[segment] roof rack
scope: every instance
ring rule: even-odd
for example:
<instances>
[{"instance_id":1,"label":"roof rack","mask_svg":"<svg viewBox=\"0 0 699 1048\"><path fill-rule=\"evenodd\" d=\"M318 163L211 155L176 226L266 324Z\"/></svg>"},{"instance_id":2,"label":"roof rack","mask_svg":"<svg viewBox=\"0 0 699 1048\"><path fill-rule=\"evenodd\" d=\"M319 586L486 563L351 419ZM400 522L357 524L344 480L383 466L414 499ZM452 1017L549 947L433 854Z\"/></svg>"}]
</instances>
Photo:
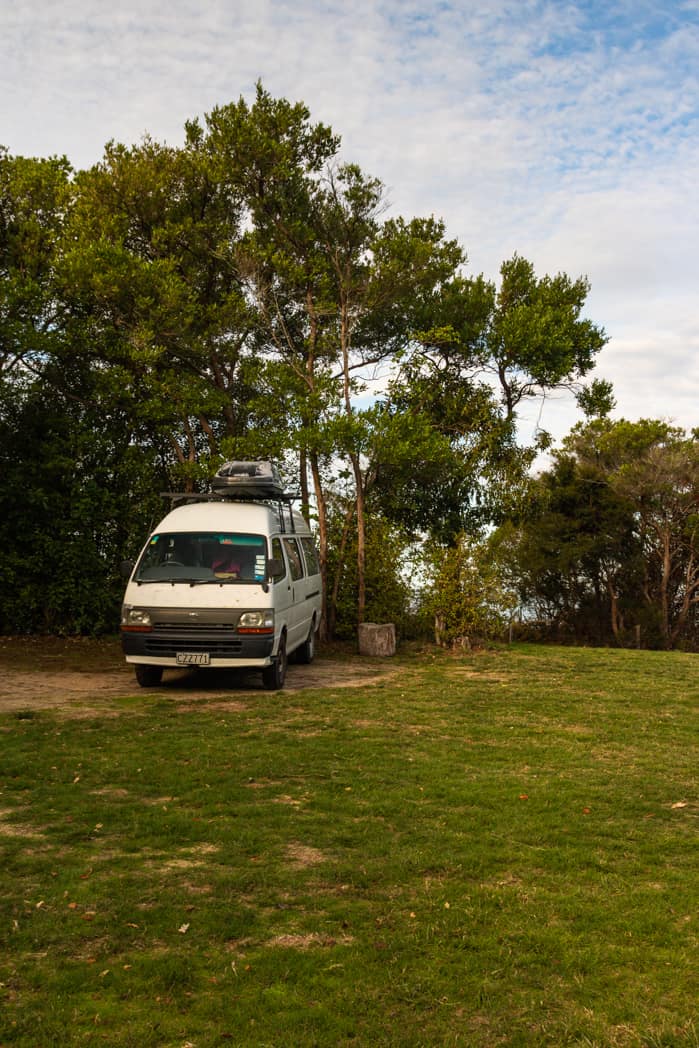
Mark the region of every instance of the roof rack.
<instances>
[{"instance_id":1,"label":"roof rack","mask_svg":"<svg viewBox=\"0 0 699 1048\"><path fill-rule=\"evenodd\" d=\"M212 493L162 492L162 497L170 498L173 504L192 502L237 502L271 504L278 514L282 532L287 530L284 514L284 507L288 507L288 516L291 533L296 531L292 506L292 502L300 497L297 493L284 492L279 472L269 460L252 460L248 461L230 461L223 464L212 479Z\"/></svg>"},{"instance_id":2,"label":"roof rack","mask_svg":"<svg viewBox=\"0 0 699 1048\"><path fill-rule=\"evenodd\" d=\"M290 504L300 498L300 494L287 492L276 495L262 495L251 492L243 493L231 491L218 491L209 493L191 492L160 492L160 497L169 499L174 502L230 502L261 503L265 504L278 503Z\"/></svg>"}]
</instances>

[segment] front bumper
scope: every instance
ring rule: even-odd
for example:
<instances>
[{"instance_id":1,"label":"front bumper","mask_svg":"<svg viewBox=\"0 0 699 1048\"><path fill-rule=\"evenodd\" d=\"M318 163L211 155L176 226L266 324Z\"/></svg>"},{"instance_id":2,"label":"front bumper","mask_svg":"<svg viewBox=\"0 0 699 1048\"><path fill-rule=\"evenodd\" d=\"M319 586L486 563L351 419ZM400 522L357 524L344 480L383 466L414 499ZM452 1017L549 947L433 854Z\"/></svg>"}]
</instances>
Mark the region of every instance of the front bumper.
<instances>
[{"instance_id":1,"label":"front bumper","mask_svg":"<svg viewBox=\"0 0 699 1048\"><path fill-rule=\"evenodd\" d=\"M231 628L192 628L168 626L161 623L148 632L123 631L121 635L123 651L127 662L167 666L178 666L177 653L208 654L210 667L263 667L270 664L274 643L274 635L241 635Z\"/></svg>"}]
</instances>

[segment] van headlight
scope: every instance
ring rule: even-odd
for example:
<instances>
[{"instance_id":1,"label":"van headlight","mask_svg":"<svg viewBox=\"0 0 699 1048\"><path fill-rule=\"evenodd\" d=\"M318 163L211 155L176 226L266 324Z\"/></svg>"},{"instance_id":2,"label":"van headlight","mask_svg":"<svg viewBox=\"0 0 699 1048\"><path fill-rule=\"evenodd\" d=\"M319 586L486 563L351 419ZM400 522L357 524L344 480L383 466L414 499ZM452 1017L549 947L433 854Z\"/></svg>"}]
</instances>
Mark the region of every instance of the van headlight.
<instances>
[{"instance_id":1,"label":"van headlight","mask_svg":"<svg viewBox=\"0 0 699 1048\"><path fill-rule=\"evenodd\" d=\"M121 627L122 631L138 632L152 631L152 623L150 615L147 610L126 605L122 605Z\"/></svg>"},{"instance_id":2,"label":"van headlight","mask_svg":"<svg viewBox=\"0 0 699 1048\"><path fill-rule=\"evenodd\" d=\"M252 634L274 634L274 613L272 610L244 611L240 616L238 624L238 632Z\"/></svg>"}]
</instances>

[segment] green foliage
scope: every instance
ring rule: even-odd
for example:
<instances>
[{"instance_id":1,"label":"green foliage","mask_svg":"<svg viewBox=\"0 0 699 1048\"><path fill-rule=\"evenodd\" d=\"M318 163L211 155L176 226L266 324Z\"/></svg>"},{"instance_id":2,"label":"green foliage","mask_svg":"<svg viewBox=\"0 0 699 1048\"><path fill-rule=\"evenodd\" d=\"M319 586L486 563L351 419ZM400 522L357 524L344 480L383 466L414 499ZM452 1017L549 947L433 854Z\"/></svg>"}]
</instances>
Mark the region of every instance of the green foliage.
<instances>
[{"instance_id":1,"label":"green foliage","mask_svg":"<svg viewBox=\"0 0 699 1048\"><path fill-rule=\"evenodd\" d=\"M76 323L74 345L87 361L99 360L114 377L112 395L128 400L136 417L156 439L167 439L180 466L218 454L221 437L243 431L248 411L242 406L249 390L241 379L241 361L255 350L255 319L247 301L238 256L247 210L220 157L210 154L206 142L191 136L182 150L165 147L148 140L134 148L108 144L103 162L75 179L79 196L69 227L63 274Z\"/></svg>"},{"instance_id":2,"label":"green foliage","mask_svg":"<svg viewBox=\"0 0 699 1048\"><path fill-rule=\"evenodd\" d=\"M556 635L563 638L572 634L580 641L603 644L611 640L624 644L631 639L634 620L632 612L642 575L641 552L630 507L614 493L598 470L564 454L558 454L552 468L533 484L534 496L520 531L516 560L521 601L537 620L550 623Z\"/></svg>"},{"instance_id":3,"label":"green foliage","mask_svg":"<svg viewBox=\"0 0 699 1048\"><path fill-rule=\"evenodd\" d=\"M573 281L565 274L537 278L531 263L516 254L501 266L501 281L487 339L489 365L498 378L507 410L510 415L523 397L531 396L545 389L568 383L586 374L594 365L596 355L608 340L604 331L580 316L589 290L589 282L583 277Z\"/></svg>"},{"instance_id":4,"label":"green foliage","mask_svg":"<svg viewBox=\"0 0 699 1048\"><path fill-rule=\"evenodd\" d=\"M616 405L612 384L606 380L600 379L594 379L588 386L584 387L577 393L576 398L578 405L588 419L596 417L607 417Z\"/></svg>"},{"instance_id":5,"label":"green foliage","mask_svg":"<svg viewBox=\"0 0 699 1048\"><path fill-rule=\"evenodd\" d=\"M61 634L114 632L118 624L118 610L123 583L118 568L122 557L136 554L153 514L157 511L157 491L162 488L162 472L151 452L134 444L128 429L112 418L110 427L78 403L55 396L47 400L42 384L35 382L22 391L13 383L10 396L0 399L0 548L0 633L48 632ZM81 393L88 393L83 378Z\"/></svg>"},{"instance_id":6,"label":"green foliage","mask_svg":"<svg viewBox=\"0 0 699 1048\"><path fill-rule=\"evenodd\" d=\"M633 643L639 629L645 646L670 646L699 643L697 612L699 593L697 506L699 502L699 445L696 437L660 420L619 421L597 418L574 427L538 485L538 500L522 528L519 553L522 598L536 609L536 614L571 636L596 642Z\"/></svg>"},{"instance_id":7,"label":"green foliage","mask_svg":"<svg viewBox=\"0 0 699 1048\"><path fill-rule=\"evenodd\" d=\"M400 636L410 635L413 630L413 607L415 595L411 580L414 551L409 536L380 516L370 515L367 520L366 597L366 621L382 623L391 622L395 624ZM334 635L341 639L350 639L356 635L357 577L357 560L356 553L357 535L353 513L342 512L341 504L334 505L330 517L330 532L328 576L331 587L339 579L337 600L332 607Z\"/></svg>"},{"instance_id":8,"label":"green foliage","mask_svg":"<svg viewBox=\"0 0 699 1048\"><path fill-rule=\"evenodd\" d=\"M62 305L56 291L55 274L60 239L72 196L71 169L65 158L40 160L11 156L0 147L0 377L20 376L22 367L38 368L44 354L50 352L58 343L63 316Z\"/></svg>"},{"instance_id":9,"label":"green foliage","mask_svg":"<svg viewBox=\"0 0 699 1048\"><path fill-rule=\"evenodd\" d=\"M464 462L455 455L449 438L436 427L426 412L414 411L407 404L399 405L395 401L376 405L371 412L371 439L365 453L368 463L365 474L369 505L416 538L422 533L451 534L460 531L469 506L469 487L474 481L474 475L464 468Z\"/></svg>"},{"instance_id":10,"label":"green foliage","mask_svg":"<svg viewBox=\"0 0 699 1048\"><path fill-rule=\"evenodd\" d=\"M499 288L481 276L468 280L459 276L446 283L442 291L443 310L438 327L427 327L418 334L419 340L446 373L473 381L482 371L491 375L507 418L511 419L523 398L538 396L551 388L572 387L594 366L596 356L608 340L604 331L581 315L590 288L586 278L572 279L565 274L538 278L531 263L517 254L501 265ZM611 397L611 387L602 380L596 380L587 396L588 401L603 403Z\"/></svg>"},{"instance_id":11,"label":"green foliage","mask_svg":"<svg viewBox=\"0 0 699 1048\"><path fill-rule=\"evenodd\" d=\"M502 265L500 290L482 277L467 280L460 275L445 280L439 290L439 325L418 330L414 344L390 387L390 407L424 419L449 449L424 471L417 471L414 480L409 476L381 485L389 514L401 506L418 526L445 542L453 541L459 532L499 521L519 510L518 504L526 494L528 469L536 455L549 441L543 432L533 448L518 447L515 427L516 409L523 398L539 395L549 388L573 385L590 369L607 336L580 315L589 289L586 279L572 280L565 275L536 278L532 264L517 256ZM580 396L587 409L601 411L611 403L611 386L598 379ZM492 382L484 381L483 374L492 376Z\"/></svg>"},{"instance_id":12,"label":"green foliage","mask_svg":"<svg viewBox=\"0 0 699 1048\"><path fill-rule=\"evenodd\" d=\"M445 646L461 645L469 647L485 640L502 639L518 604L518 596L508 576L506 561L501 554L502 537L494 536L481 540L461 534L453 545L446 548L435 546L428 551L427 558L429 584L424 597L424 608L433 619L436 641Z\"/></svg>"}]
</instances>

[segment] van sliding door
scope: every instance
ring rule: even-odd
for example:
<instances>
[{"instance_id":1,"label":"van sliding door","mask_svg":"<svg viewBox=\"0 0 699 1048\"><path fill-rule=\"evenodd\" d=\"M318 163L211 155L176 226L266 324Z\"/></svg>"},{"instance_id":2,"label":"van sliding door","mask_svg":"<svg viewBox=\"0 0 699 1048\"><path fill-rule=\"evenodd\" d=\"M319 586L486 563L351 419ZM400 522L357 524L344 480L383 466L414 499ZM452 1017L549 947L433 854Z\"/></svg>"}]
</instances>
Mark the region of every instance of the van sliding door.
<instances>
[{"instance_id":1,"label":"van sliding door","mask_svg":"<svg viewBox=\"0 0 699 1048\"><path fill-rule=\"evenodd\" d=\"M285 535L282 539L290 571L292 594L292 605L289 610L289 628L288 649L293 650L305 641L309 633L312 610L306 599L306 585L307 581L304 570L303 559L296 539Z\"/></svg>"}]
</instances>

